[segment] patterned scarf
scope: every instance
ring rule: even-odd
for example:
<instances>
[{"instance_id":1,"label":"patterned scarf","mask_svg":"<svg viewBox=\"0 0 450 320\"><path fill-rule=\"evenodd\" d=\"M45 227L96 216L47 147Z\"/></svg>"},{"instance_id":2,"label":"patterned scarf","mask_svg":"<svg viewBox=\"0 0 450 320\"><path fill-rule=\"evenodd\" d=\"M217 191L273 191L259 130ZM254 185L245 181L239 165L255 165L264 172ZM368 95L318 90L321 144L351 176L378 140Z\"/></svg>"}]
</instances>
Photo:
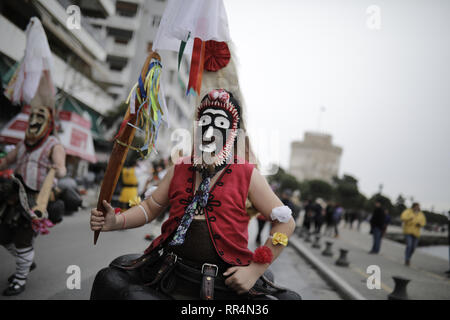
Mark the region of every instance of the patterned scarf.
<instances>
[{"instance_id":1,"label":"patterned scarf","mask_svg":"<svg viewBox=\"0 0 450 320\"><path fill-rule=\"evenodd\" d=\"M202 171L202 181L192 201L186 209L181 222L172 240L169 244L173 246L180 245L184 243L186 234L189 227L195 215L196 209L201 210L206 207L208 201L209 195L210 182L212 176L205 171Z\"/></svg>"}]
</instances>

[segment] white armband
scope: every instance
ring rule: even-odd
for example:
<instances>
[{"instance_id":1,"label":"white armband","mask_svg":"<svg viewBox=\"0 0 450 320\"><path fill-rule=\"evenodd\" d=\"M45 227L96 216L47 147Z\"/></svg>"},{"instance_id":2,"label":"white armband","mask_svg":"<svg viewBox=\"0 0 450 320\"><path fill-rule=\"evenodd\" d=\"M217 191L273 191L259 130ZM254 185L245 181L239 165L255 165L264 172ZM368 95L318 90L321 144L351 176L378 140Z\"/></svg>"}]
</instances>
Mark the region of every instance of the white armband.
<instances>
[{"instance_id":1,"label":"white armband","mask_svg":"<svg viewBox=\"0 0 450 320\"><path fill-rule=\"evenodd\" d=\"M287 206L281 206L273 209L270 215L270 216L273 221L276 220L277 220L283 223L287 223L290 219L292 215L292 210Z\"/></svg>"}]
</instances>

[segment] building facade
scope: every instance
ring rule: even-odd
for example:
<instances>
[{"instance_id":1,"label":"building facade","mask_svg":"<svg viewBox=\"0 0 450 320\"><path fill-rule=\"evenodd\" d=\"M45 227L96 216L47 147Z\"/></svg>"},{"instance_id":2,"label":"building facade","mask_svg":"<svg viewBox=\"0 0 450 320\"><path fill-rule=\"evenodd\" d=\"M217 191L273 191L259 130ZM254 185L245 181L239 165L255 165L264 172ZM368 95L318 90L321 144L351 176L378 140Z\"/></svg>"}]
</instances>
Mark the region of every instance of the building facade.
<instances>
[{"instance_id":1,"label":"building facade","mask_svg":"<svg viewBox=\"0 0 450 320\"><path fill-rule=\"evenodd\" d=\"M115 6L115 14L104 19L100 18L89 18L89 23L106 36L106 50L107 56L104 65L107 70L105 78L100 74L94 74L98 80L108 87L108 92L119 102L125 100L141 71L142 65L151 50L165 8L168 0L117 0ZM171 127L161 126L156 146L158 158L168 158L171 153L170 146L172 145L171 136L175 129L188 129L192 126L193 110L192 105L193 99L185 96L188 79L189 61L186 55L183 58L178 72L177 52L159 52L162 60L163 72L161 80L163 84L165 97L170 116L169 120Z\"/></svg>"},{"instance_id":2,"label":"building facade","mask_svg":"<svg viewBox=\"0 0 450 320\"><path fill-rule=\"evenodd\" d=\"M331 183L334 176L338 176L341 155L343 151L341 147L336 146L332 144L332 136L328 134L310 132L306 132L303 141L295 141L291 143L291 155L290 160L289 173L296 177L300 181L317 179L326 181Z\"/></svg>"},{"instance_id":3,"label":"building facade","mask_svg":"<svg viewBox=\"0 0 450 320\"><path fill-rule=\"evenodd\" d=\"M110 141L116 132L108 132L102 122L105 116L124 101L135 82L147 55L151 47L168 0L3 0L0 3L0 69L3 87L7 84L12 73L10 71L23 56L26 43L25 29L31 17L36 16L42 21L54 58L53 80L58 91L56 99L56 109L72 111L91 121L97 159L104 163L108 161L109 153L104 151L112 145ZM188 82L188 58L183 57L180 72L178 72L177 54L172 52L162 52L163 70L163 81L168 109L170 114L171 128L161 127L157 143L158 156L165 159L170 155L171 135L176 128L190 129L193 114L189 99L185 95L184 85ZM67 23L75 12L69 10L75 6L80 10L79 26L72 28ZM8 119L0 119L0 125L4 124ZM82 171L86 171L86 163Z\"/></svg>"}]
</instances>

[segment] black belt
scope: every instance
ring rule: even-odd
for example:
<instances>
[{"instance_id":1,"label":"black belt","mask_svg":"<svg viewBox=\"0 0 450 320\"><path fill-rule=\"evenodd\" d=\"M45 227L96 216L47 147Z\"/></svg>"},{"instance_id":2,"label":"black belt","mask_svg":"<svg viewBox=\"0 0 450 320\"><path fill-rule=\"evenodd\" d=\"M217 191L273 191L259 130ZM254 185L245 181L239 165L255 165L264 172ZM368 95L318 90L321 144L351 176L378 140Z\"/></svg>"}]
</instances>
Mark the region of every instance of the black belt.
<instances>
[{"instance_id":1,"label":"black belt","mask_svg":"<svg viewBox=\"0 0 450 320\"><path fill-rule=\"evenodd\" d=\"M200 298L206 300L214 300L214 290L231 291L225 284L225 278L221 275L219 275L219 266L215 264L205 263L200 267L194 267L193 264L186 261L182 258L173 253L168 253L164 258L163 262L154 280L147 285L153 285L161 281L167 275L173 271L175 271L178 276L183 279L201 285L200 294Z\"/></svg>"},{"instance_id":2,"label":"black belt","mask_svg":"<svg viewBox=\"0 0 450 320\"><path fill-rule=\"evenodd\" d=\"M200 294L200 298L204 300L213 300L215 289L219 295L228 297L231 293L233 296L237 294L233 290L226 286L225 282L226 278L219 272L219 268L216 264L204 263L200 268L171 252L166 254L155 278L149 283L146 285L154 285L165 281L174 270L177 276L189 282L201 285ZM259 278L254 287L249 290L249 296L255 297L267 295L272 295L279 292L286 291L286 289L276 285L264 275Z\"/></svg>"}]
</instances>

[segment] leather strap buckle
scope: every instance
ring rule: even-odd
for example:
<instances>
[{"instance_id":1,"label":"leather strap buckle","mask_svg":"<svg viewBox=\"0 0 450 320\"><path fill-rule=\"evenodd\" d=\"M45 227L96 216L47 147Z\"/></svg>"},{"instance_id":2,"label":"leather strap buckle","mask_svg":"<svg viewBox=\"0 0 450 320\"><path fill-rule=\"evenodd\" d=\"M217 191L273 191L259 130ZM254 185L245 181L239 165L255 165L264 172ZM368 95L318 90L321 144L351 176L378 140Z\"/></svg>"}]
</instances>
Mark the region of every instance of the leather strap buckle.
<instances>
[{"instance_id":1,"label":"leather strap buckle","mask_svg":"<svg viewBox=\"0 0 450 320\"><path fill-rule=\"evenodd\" d=\"M218 269L219 269L217 265L206 263L205 262L202 266L202 268L201 272L204 276L205 272L205 267L207 267L214 268L215 270L214 278L215 277L217 277L218 273Z\"/></svg>"},{"instance_id":2,"label":"leather strap buckle","mask_svg":"<svg viewBox=\"0 0 450 320\"><path fill-rule=\"evenodd\" d=\"M202 264L202 268L201 272L203 276L202 279L202 284L200 292L200 295L201 299L206 300L213 300L214 298L214 281L218 273L218 269L219 269L217 265L206 263Z\"/></svg>"}]
</instances>

